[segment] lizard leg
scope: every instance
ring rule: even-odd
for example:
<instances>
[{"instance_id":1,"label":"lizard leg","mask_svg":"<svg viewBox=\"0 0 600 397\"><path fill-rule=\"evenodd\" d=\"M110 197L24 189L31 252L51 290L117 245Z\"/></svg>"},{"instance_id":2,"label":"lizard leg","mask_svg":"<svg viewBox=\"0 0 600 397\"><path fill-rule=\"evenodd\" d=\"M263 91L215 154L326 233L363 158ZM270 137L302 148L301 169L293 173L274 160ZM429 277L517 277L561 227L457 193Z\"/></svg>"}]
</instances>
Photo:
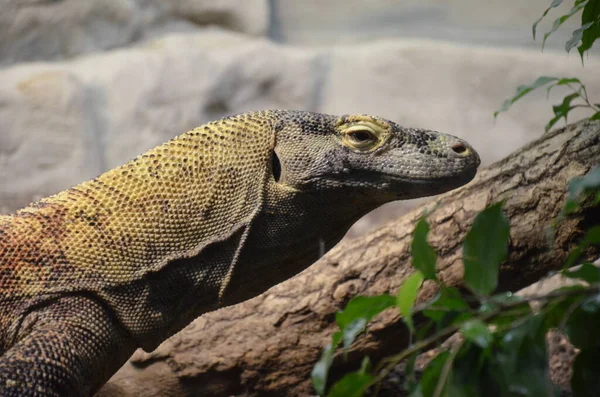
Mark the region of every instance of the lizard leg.
<instances>
[{"instance_id":1,"label":"lizard leg","mask_svg":"<svg viewBox=\"0 0 600 397\"><path fill-rule=\"evenodd\" d=\"M94 298L82 296L65 296L28 314L21 324L27 324L26 329L19 332L19 341L0 357L0 396L89 396L96 392L135 350L135 344L110 312Z\"/></svg>"}]
</instances>

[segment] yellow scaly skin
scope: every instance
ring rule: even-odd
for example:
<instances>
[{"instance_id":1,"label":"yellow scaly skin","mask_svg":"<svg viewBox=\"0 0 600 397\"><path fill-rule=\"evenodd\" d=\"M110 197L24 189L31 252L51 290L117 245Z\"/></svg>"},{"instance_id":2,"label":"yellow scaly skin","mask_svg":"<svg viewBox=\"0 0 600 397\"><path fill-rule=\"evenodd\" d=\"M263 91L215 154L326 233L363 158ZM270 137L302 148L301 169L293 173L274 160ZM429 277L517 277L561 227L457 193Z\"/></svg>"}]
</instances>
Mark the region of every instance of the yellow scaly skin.
<instances>
[{"instance_id":1,"label":"yellow scaly skin","mask_svg":"<svg viewBox=\"0 0 600 397\"><path fill-rule=\"evenodd\" d=\"M184 134L92 180L42 200L9 216L0 216L0 396L92 396L139 346L149 351L203 313L245 300L296 274L317 260L322 250L332 248L357 218L388 201L436 194L461 186L473 178L480 161L475 151L461 139L432 131L404 128L381 118L363 115L337 117L307 112L274 110L239 115L210 123Z\"/></svg>"}]
</instances>

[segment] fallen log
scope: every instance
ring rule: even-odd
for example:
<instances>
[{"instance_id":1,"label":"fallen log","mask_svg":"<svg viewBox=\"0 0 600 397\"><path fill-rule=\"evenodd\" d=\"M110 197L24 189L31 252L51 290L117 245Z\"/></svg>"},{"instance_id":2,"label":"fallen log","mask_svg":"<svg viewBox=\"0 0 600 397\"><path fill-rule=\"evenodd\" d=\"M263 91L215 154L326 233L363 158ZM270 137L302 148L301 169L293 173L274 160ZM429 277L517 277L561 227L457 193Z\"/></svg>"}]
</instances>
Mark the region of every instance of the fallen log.
<instances>
[{"instance_id":1,"label":"fallen log","mask_svg":"<svg viewBox=\"0 0 600 397\"><path fill-rule=\"evenodd\" d=\"M139 350L100 392L98 396L300 396L314 395L310 380L311 369L335 328L334 316L353 296L394 293L405 278L411 274L410 251L411 232L418 217L426 210L431 226L430 241L439 253L438 267L439 277L449 285L460 286L462 276L461 245L465 234L477 213L493 202L505 200L505 210L511 225L509 257L500 272L499 291L516 291L535 282L552 270L560 268L568 252L580 238L588 220L600 218L600 214L591 209L559 224L552 236L546 231L564 204L567 183L571 178L583 175L600 162L600 122L581 122L549 133L499 162L483 169L472 183L465 187L441 196L366 236L343 242L306 271L247 302L204 315L149 354ZM369 355L373 361L402 350L408 344L408 333L396 313L388 311L377 317L364 335L356 341L346 363L336 359L332 372L333 377L347 369L357 369L362 356ZM435 293L435 285L425 284L419 299L430 297ZM597 255L597 251L589 251L590 256Z\"/></svg>"}]
</instances>

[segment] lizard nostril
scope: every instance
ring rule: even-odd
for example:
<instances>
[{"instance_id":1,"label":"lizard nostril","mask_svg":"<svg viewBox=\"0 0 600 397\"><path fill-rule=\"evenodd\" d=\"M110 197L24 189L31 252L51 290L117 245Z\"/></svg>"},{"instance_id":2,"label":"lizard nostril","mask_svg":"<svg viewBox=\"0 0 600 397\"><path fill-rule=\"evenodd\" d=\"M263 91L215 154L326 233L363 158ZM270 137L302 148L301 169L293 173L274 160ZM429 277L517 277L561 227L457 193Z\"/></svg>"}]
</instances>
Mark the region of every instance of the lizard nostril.
<instances>
[{"instance_id":1,"label":"lizard nostril","mask_svg":"<svg viewBox=\"0 0 600 397\"><path fill-rule=\"evenodd\" d=\"M456 153L463 156L467 155L469 151L466 145L462 143L456 143L451 146L451 149Z\"/></svg>"}]
</instances>

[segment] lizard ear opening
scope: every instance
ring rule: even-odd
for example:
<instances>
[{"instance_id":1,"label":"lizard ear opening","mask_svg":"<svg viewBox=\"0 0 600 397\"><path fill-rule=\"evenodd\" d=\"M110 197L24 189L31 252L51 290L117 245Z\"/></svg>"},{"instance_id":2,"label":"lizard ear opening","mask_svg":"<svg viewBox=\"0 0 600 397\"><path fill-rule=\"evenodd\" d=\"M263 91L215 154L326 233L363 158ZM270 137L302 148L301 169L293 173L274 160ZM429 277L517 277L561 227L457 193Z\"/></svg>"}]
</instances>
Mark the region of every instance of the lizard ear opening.
<instances>
[{"instance_id":1,"label":"lizard ear opening","mask_svg":"<svg viewBox=\"0 0 600 397\"><path fill-rule=\"evenodd\" d=\"M273 177L275 181L275 182L279 182L281 177L281 164L276 152L274 150L272 156L271 161L271 165Z\"/></svg>"}]
</instances>

